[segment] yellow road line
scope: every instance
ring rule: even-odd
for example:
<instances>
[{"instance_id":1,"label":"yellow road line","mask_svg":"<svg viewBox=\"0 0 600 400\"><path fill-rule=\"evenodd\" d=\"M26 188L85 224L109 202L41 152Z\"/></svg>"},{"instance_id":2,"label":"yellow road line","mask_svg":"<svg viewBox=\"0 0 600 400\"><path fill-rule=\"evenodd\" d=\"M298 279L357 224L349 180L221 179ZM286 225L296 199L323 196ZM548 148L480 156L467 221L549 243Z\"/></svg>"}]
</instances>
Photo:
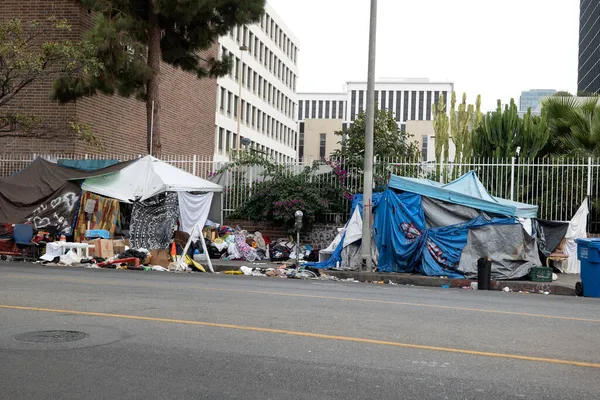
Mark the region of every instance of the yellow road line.
<instances>
[{"instance_id":1,"label":"yellow road line","mask_svg":"<svg viewBox=\"0 0 600 400\"><path fill-rule=\"evenodd\" d=\"M363 299L357 298L301 294L278 292L260 291L237 289L226 289L183 284L176 287L181 288L194 289L208 291L279 296L288 297L318 299L353 302L377 304L382 304L429 308L434 309L450 310L496 314L548 319L584 322L600 323L599 319L559 316L531 313L527 313L508 311L461 307L407 302L401 302L386 300ZM165 288L165 284L151 284L132 282L120 282L101 280L85 280L65 278L59 278L13 275L8 275L1 278L28 279L33 279L83 284L97 284L117 286L158 287Z\"/></svg>"},{"instance_id":2,"label":"yellow road line","mask_svg":"<svg viewBox=\"0 0 600 400\"><path fill-rule=\"evenodd\" d=\"M4 305L0 305L0 309L31 311L101 317L135 320L167 323L191 325L247 331L289 335L294 336L369 344L389 346L432 351L444 352L478 356L557 364L585 367L600 368L600 364L596 363L527 356L510 354L486 352L442 347L412 344L388 341L332 335L276 329L197 321L128 315L70 310L50 309L44 308Z\"/></svg>"}]
</instances>

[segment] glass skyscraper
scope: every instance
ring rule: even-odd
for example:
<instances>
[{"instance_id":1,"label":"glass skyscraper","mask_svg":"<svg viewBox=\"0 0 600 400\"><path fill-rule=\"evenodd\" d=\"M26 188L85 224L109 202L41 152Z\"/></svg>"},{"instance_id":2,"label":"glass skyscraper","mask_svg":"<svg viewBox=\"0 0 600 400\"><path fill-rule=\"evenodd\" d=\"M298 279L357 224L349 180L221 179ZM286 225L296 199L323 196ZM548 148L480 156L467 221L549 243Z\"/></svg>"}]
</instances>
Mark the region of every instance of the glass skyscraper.
<instances>
[{"instance_id":1,"label":"glass skyscraper","mask_svg":"<svg viewBox=\"0 0 600 400\"><path fill-rule=\"evenodd\" d=\"M530 108L535 112L540 104L542 99L546 97L551 96L558 91L551 89L533 89L528 91L523 91L520 97L519 111L526 112Z\"/></svg>"},{"instance_id":2,"label":"glass skyscraper","mask_svg":"<svg viewBox=\"0 0 600 400\"><path fill-rule=\"evenodd\" d=\"M600 2L597 0L580 0L580 24L578 84L578 92L593 93L600 93Z\"/></svg>"}]
</instances>

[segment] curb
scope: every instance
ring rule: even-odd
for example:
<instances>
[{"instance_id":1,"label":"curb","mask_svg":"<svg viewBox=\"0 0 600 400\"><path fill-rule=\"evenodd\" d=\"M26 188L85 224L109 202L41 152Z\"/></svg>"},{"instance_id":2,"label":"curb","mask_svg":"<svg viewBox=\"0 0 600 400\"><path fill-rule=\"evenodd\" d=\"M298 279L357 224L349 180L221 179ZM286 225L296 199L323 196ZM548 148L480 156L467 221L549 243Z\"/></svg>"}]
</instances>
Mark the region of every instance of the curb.
<instances>
[{"instance_id":1,"label":"curb","mask_svg":"<svg viewBox=\"0 0 600 400\"><path fill-rule=\"evenodd\" d=\"M454 288L470 287L473 280L465 279L455 279L423 276L421 275L407 274L368 272L323 270L323 272L339 279L352 279L362 282L391 282L401 285L410 285L424 287L435 287L439 288L445 285ZM491 287L493 291L502 291L507 287L513 292L536 293L548 293L553 295L572 296L576 296L575 288L554 283L533 282L529 281L491 281ZM216 272L223 272L229 270L239 270L242 265L220 265L213 260L213 267ZM278 267L280 264L265 263L260 265L254 265L250 262L247 267L261 267L265 268L274 267Z\"/></svg>"}]
</instances>

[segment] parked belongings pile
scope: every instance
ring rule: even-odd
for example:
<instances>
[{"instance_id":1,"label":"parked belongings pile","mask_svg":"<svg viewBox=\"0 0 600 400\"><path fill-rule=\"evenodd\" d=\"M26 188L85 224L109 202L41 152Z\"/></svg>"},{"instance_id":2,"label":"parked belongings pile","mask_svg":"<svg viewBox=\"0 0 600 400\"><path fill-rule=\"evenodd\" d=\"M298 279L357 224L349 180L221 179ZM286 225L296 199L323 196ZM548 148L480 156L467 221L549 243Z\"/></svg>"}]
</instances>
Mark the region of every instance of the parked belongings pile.
<instances>
[{"instance_id":1,"label":"parked belongings pile","mask_svg":"<svg viewBox=\"0 0 600 400\"><path fill-rule=\"evenodd\" d=\"M373 257L380 272L395 272L418 273L429 276L474 277L477 273L477 259L487 256L493 260L492 275L493 279L516 279L526 276L532 267L541 265L536 239L524 229L537 214L537 207L494 197L490 195L472 171L446 185L426 180L392 176L386 192L373 196L374 219L373 236L376 252ZM360 255L362 196L355 196L352 217L331 246L324 253L330 257L314 264L306 264L318 268L337 269L354 267L362 260L347 253L352 244Z\"/></svg>"}]
</instances>

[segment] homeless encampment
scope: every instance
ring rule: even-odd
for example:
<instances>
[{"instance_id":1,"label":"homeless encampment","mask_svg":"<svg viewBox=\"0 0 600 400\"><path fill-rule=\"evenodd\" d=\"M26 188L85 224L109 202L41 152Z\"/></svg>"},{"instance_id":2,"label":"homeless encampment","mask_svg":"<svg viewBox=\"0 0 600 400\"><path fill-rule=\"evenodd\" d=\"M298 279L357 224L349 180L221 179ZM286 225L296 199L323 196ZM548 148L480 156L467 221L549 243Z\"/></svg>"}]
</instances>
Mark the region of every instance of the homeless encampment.
<instances>
[{"instance_id":1,"label":"homeless encampment","mask_svg":"<svg viewBox=\"0 0 600 400\"><path fill-rule=\"evenodd\" d=\"M94 171L85 171L66 167L38 158L22 171L9 177L0 178L0 223L6 223L15 224L28 222L32 224L35 229L55 228L58 233L71 234L74 220L79 206L81 191L78 181L91 177L114 173L128 166L131 162L120 163L106 168Z\"/></svg>"},{"instance_id":2,"label":"homeless encampment","mask_svg":"<svg viewBox=\"0 0 600 400\"><path fill-rule=\"evenodd\" d=\"M374 218L373 235L376 251L373 258L380 272L418 273L429 276L472 277L477 275L477 260L484 257L493 259L492 273L493 279L517 279L527 275L531 267L541 265L536 242L520 223L536 216L538 207L490 196L474 173L470 172L449 184L443 185L433 181L392 176L385 192L374 195L373 202ZM329 260L312 265L318 268L356 268L361 257L354 256L353 265L343 258L343 254L353 241L356 253L360 243L357 226L360 220L359 213L362 208L362 196L355 196L352 219L342 231ZM345 240L353 231L352 240Z\"/></svg>"}]
</instances>

